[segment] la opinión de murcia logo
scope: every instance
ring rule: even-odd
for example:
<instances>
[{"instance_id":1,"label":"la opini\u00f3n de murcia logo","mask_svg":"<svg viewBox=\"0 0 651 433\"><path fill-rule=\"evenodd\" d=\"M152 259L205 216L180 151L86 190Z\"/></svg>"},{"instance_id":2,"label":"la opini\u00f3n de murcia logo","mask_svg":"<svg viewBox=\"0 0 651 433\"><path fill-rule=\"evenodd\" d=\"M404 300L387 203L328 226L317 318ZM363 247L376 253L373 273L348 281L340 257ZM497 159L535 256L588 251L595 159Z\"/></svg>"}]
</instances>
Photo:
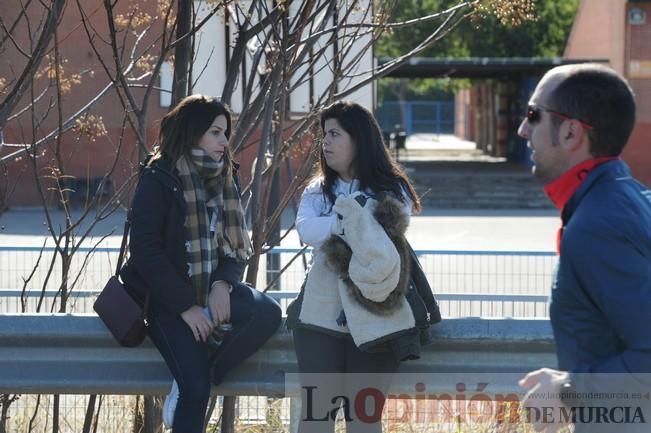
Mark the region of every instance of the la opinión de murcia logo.
<instances>
[{"instance_id":1,"label":"la opini\u00f3n de murcia logo","mask_svg":"<svg viewBox=\"0 0 651 433\"><path fill-rule=\"evenodd\" d=\"M595 406L569 407L560 406L562 407L534 407L526 408L526 416L525 421L530 423L539 422L546 424L551 423L565 423L600 424L645 424L646 422L642 408L638 406L632 407L628 406L624 407L620 406L609 407L601 406Z\"/></svg>"},{"instance_id":2,"label":"la opini\u00f3n de murcia logo","mask_svg":"<svg viewBox=\"0 0 651 433\"><path fill-rule=\"evenodd\" d=\"M449 393L427 393L425 384L419 382L414 387L415 393L385 394L380 390L371 386L362 388L352 395L323 395L323 389L318 386L302 386L305 407L303 411L304 421L319 422L334 421L341 409L346 421L360 421L364 423L375 423L382 420L384 406L384 421L389 424L410 423L458 424L495 422L500 423L582 423L643 424L647 421L642 407L629 405L566 407L542 406L521 408L521 395L514 393L503 394L487 392L488 383L483 382L477 383L473 390L467 390L466 383L456 383L455 392ZM315 402L330 402L328 408ZM628 395L618 395L628 399Z\"/></svg>"}]
</instances>

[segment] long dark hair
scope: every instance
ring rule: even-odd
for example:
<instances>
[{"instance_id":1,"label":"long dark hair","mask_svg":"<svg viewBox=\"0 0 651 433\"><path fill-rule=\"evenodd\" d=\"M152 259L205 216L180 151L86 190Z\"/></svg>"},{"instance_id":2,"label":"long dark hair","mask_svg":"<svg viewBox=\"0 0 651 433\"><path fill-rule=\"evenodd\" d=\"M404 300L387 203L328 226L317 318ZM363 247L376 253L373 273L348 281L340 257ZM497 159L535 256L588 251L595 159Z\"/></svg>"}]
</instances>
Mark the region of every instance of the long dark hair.
<instances>
[{"instance_id":1,"label":"long dark hair","mask_svg":"<svg viewBox=\"0 0 651 433\"><path fill-rule=\"evenodd\" d=\"M230 138L231 128L231 112L227 105L223 103L216 98L202 95L190 95L185 98L163 117L161 121L159 136L157 144L154 149L154 154L151 160L152 162L161 157L169 158L174 164L182 156L187 156L192 148L198 145L201 138L210 127L217 116L224 115L227 121L226 137ZM232 157L228 146L224 153L224 159L227 169L230 170Z\"/></svg>"},{"instance_id":2,"label":"long dark hair","mask_svg":"<svg viewBox=\"0 0 651 433\"><path fill-rule=\"evenodd\" d=\"M322 110L320 117L321 127L325 131L325 120L334 118L351 137L355 148L353 164L355 176L359 181L361 190L369 189L374 192L391 192L402 201L404 201L403 188L413 203L412 209L417 212L421 210L420 201L408 177L391 157L386 148L379 125L372 114L366 109L357 103L345 101L338 101ZM331 203L335 203L334 185L338 176L336 172L327 165L322 147L321 146L319 163L320 169L320 174L323 178L322 188L325 198Z\"/></svg>"}]
</instances>

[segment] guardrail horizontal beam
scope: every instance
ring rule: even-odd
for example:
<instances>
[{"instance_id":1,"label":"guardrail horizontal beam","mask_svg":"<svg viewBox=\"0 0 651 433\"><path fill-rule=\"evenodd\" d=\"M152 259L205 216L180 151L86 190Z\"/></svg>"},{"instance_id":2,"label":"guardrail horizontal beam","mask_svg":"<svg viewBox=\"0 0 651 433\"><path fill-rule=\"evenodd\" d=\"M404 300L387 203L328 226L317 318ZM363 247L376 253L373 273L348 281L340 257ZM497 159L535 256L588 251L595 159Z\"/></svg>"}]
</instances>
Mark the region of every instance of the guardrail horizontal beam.
<instances>
[{"instance_id":1,"label":"guardrail horizontal beam","mask_svg":"<svg viewBox=\"0 0 651 433\"><path fill-rule=\"evenodd\" d=\"M0 393L42 394L125 394L163 395L168 392L171 377L157 350L148 340L139 348L123 348L118 346L96 315L62 315L0 314ZM421 359L403 363L400 371L407 373L501 373L525 372L545 366L551 367L556 364L551 328L547 319L498 319L464 318L460 319L447 319L432 328L434 343L424 348ZM296 372L296 363L291 335L283 326L262 349L227 376L225 382L213 391L222 395L256 395L279 396L284 393L284 372Z\"/></svg>"}]
</instances>

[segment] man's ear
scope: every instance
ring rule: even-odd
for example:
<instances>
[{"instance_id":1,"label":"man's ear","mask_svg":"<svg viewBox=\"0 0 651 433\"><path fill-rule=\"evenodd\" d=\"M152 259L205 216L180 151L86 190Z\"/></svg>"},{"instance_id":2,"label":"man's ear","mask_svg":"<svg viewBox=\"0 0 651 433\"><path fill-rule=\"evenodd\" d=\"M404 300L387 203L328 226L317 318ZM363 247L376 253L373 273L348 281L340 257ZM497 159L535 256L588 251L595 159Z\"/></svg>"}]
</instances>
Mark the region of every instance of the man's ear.
<instances>
[{"instance_id":1,"label":"man's ear","mask_svg":"<svg viewBox=\"0 0 651 433\"><path fill-rule=\"evenodd\" d=\"M584 129L579 122L573 119L568 119L561 124L559 131L559 137L564 147L569 151L574 151L580 148L584 144L586 137Z\"/></svg>"}]
</instances>

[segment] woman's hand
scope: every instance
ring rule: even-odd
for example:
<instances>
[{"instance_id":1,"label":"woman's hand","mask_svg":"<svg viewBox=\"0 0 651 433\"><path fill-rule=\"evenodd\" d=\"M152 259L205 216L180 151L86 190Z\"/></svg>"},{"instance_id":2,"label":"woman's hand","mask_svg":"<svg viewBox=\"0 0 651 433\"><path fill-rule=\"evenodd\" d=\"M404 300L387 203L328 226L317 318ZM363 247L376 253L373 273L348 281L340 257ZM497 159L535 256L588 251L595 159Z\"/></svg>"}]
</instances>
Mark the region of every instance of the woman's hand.
<instances>
[{"instance_id":1,"label":"woman's hand","mask_svg":"<svg viewBox=\"0 0 651 433\"><path fill-rule=\"evenodd\" d=\"M215 324L229 322L231 314L230 299L230 285L225 281L220 280L213 282L208 299L208 305L211 311L213 318L216 322Z\"/></svg>"},{"instance_id":2,"label":"woman's hand","mask_svg":"<svg viewBox=\"0 0 651 433\"><path fill-rule=\"evenodd\" d=\"M212 331L214 326L212 322L203 312L202 307L195 305L181 313L181 317L190 328L197 342L205 342Z\"/></svg>"}]
</instances>

